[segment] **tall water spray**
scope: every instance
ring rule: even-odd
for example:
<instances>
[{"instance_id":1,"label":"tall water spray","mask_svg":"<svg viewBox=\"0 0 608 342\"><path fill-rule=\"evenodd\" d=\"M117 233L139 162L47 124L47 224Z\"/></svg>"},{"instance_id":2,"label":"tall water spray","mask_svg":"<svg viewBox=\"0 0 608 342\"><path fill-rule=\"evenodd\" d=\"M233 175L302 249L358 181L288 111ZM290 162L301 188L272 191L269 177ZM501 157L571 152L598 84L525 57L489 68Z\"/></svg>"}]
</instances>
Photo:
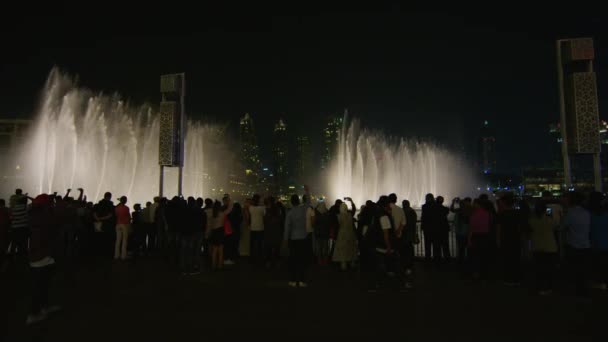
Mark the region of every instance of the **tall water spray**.
<instances>
[{"instance_id":1,"label":"tall water spray","mask_svg":"<svg viewBox=\"0 0 608 342\"><path fill-rule=\"evenodd\" d=\"M159 193L159 175L158 156L159 122L158 115L148 106L130 106L117 95L108 96L77 87L75 80L53 68L47 80L39 110L25 142L14 156L14 164L20 165L20 174L14 187L21 187L32 194L39 193L63 192L68 188L84 188L89 200L97 200L108 190L116 196L126 195L134 201L150 200ZM228 175L225 171L233 160L222 141L221 129L189 120L186 133L183 189L185 194L198 196L209 195L210 190L204 187L208 184L226 184ZM165 177L165 195L171 196L177 193L177 171L170 168Z\"/></svg>"},{"instance_id":2,"label":"tall water spray","mask_svg":"<svg viewBox=\"0 0 608 342\"><path fill-rule=\"evenodd\" d=\"M414 207L422 204L427 193L442 195L448 200L454 197L472 194L476 183L473 171L465 160L457 154L436 144L417 141L409 141L402 138L390 138L380 132L361 129L358 119L349 123L345 120L340 136L336 156L332 161L329 169L328 186L330 198L352 197L355 203L362 205L367 199L375 201L382 195L396 193L400 199L408 199Z\"/></svg>"}]
</instances>

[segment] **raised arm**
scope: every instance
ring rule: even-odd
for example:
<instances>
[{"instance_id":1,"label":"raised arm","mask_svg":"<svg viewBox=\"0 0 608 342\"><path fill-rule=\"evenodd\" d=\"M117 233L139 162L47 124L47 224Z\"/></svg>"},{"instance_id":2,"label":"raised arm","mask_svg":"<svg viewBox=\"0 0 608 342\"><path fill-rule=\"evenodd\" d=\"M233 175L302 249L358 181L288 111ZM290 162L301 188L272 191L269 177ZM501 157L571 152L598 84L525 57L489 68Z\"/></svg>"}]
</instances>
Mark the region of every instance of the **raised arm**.
<instances>
[{"instance_id":1,"label":"raised arm","mask_svg":"<svg viewBox=\"0 0 608 342\"><path fill-rule=\"evenodd\" d=\"M63 198L64 201L67 200L67 199L69 196L71 192L71 189L67 189L66 192L66 193Z\"/></svg>"},{"instance_id":2,"label":"raised arm","mask_svg":"<svg viewBox=\"0 0 608 342\"><path fill-rule=\"evenodd\" d=\"M84 190L81 188L78 189L79 193L78 202L82 202L83 200Z\"/></svg>"},{"instance_id":3,"label":"raised arm","mask_svg":"<svg viewBox=\"0 0 608 342\"><path fill-rule=\"evenodd\" d=\"M349 199L351 203L351 214L354 218L356 210L356 206L353 200L349 196L348 200Z\"/></svg>"}]
</instances>

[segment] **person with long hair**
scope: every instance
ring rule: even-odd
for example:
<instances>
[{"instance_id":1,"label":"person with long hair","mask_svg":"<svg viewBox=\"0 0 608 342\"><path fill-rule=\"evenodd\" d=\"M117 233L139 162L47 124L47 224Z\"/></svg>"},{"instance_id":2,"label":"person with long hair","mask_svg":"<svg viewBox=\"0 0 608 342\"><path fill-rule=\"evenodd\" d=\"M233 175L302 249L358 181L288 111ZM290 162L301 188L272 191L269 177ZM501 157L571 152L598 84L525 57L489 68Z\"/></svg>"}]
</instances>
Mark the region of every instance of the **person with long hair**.
<instances>
[{"instance_id":1,"label":"person with long hair","mask_svg":"<svg viewBox=\"0 0 608 342\"><path fill-rule=\"evenodd\" d=\"M213 205L212 212L211 221L212 225L210 236L211 259L212 263L211 267L213 271L220 270L223 268L223 258L225 234L224 227L224 220L225 216L222 210L222 203L216 200Z\"/></svg>"},{"instance_id":2,"label":"person with long hair","mask_svg":"<svg viewBox=\"0 0 608 342\"><path fill-rule=\"evenodd\" d=\"M226 222L227 216L233 209L232 201L229 200L224 208L221 201L216 201L213 203L212 218L212 229L210 239L209 237L211 248L211 270L216 271L221 270L224 265L224 244L226 236L226 229L224 226Z\"/></svg>"},{"instance_id":3,"label":"person with long hair","mask_svg":"<svg viewBox=\"0 0 608 342\"><path fill-rule=\"evenodd\" d=\"M234 203L230 212L226 217L227 222L230 226L231 234L227 235L226 238L225 265L235 265L236 260L239 256L239 248L242 225L243 219L242 208L239 203ZM225 211L229 206L231 200L229 197L227 203L225 199L225 204L223 208Z\"/></svg>"},{"instance_id":4,"label":"person with long hair","mask_svg":"<svg viewBox=\"0 0 608 342\"><path fill-rule=\"evenodd\" d=\"M336 242L336 246L333 257L333 261L339 263L341 270L345 271L349 265L353 268L357 252L357 240L354 228L353 218L347 207L346 203L342 203L339 208L338 223L339 221L339 233Z\"/></svg>"},{"instance_id":5,"label":"person with long hair","mask_svg":"<svg viewBox=\"0 0 608 342\"><path fill-rule=\"evenodd\" d=\"M535 267L536 279L536 290L539 295L548 295L552 293L553 285L553 274L558 250L554 232L555 228L551 210L547 210L547 203L542 199L536 202L533 213L529 219L531 245Z\"/></svg>"}]
</instances>

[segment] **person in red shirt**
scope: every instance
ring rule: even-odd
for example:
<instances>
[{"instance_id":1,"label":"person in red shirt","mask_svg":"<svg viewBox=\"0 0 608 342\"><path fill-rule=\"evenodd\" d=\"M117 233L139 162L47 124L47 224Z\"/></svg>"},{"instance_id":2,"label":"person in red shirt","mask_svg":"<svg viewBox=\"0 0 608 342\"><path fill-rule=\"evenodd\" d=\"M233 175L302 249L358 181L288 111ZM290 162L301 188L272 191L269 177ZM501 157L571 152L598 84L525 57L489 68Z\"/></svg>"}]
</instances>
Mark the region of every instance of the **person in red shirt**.
<instances>
[{"instance_id":1,"label":"person in red shirt","mask_svg":"<svg viewBox=\"0 0 608 342\"><path fill-rule=\"evenodd\" d=\"M120 259L125 260L127 257L127 250L129 230L130 230L131 218L130 210L128 206L126 206L127 200L127 196L122 196L120 199L120 204L116 206L115 210L116 222L116 235L115 250L114 259L116 260Z\"/></svg>"}]
</instances>

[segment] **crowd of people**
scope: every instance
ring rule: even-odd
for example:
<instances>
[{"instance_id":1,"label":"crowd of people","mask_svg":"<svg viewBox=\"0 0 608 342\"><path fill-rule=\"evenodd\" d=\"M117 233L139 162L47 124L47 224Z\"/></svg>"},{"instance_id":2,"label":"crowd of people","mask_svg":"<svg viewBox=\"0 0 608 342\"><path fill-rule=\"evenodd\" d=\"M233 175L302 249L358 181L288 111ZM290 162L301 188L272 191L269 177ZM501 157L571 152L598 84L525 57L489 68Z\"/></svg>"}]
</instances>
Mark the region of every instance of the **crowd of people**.
<instances>
[{"instance_id":1,"label":"crowd of people","mask_svg":"<svg viewBox=\"0 0 608 342\"><path fill-rule=\"evenodd\" d=\"M257 194L241 203L235 201L227 194L220 200L189 197L155 198L143 206L136 204L130 209L127 197L121 196L115 205L109 192L98 203L88 202L82 188L76 198L71 196L71 189L64 195L42 194L32 198L18 188L7 204L0 198L0 249L0 262L3 272L9 264L27 260L33 281L32 303L28 323L41 321L58 308L49 306L48 291L56 263L75 258L113 259L117 262L160 255L173 263L185 277L204 272L216 272L248 258L252 264L276 270L287 253L288 287L308 287L308 268L313 262L323 267L332 264L341 271L360 270L370 293L393 282L403 292L413 287L415 249L424 247L424 260L430 265L442 265L453 260L476 280L485 281L498 270L505 285L518 286L523 281L525 260L532 260L535 279L534 286L539 295L551 295L557 263L566 265L577 293L586 297L591 279L604 291L608 283L608 203L602 193L594 192L587 196L571 191L559 200L547 193L533 200L518 198L510 193L499 194L494 202L487 194L475 198L455 198L448 207L443 197L428 194L420 211L413 209L407 199L399 207L396 193L381 197L375 202L369 200L359 208L347 197L329 204L322 199L314 199L306 186L303 196L293 194L287 204L271 196L263 198ZM450 248L450 233L454 236L457 248Z\"/></svg>"}]
</instances>

